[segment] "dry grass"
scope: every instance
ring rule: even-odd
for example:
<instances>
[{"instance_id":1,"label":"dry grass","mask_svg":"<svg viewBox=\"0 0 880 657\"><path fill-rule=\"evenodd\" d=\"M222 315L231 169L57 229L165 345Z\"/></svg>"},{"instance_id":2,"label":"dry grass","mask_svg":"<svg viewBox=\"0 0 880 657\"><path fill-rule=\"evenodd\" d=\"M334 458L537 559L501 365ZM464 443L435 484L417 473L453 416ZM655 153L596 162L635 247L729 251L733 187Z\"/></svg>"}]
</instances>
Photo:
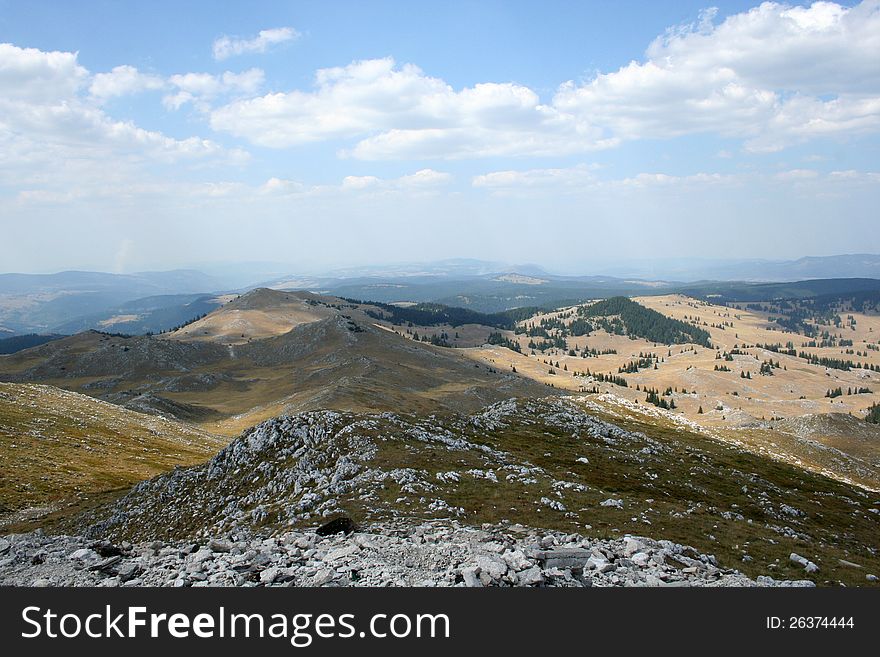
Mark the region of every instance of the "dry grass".
<instances>
[{"instance_id":1,"label":"dry grass","mask_svg":"<svg viewBox=\"0 0 880 657\"><path fill-rule=\"evenodd\" d=\"M569 348L615 349L618 353L583 359L558 349L530 355L528 336L505 332L509 338L518 340L523 350L522 355L503 347L483 345L458 352L479 363L525 377L560 390L581 391L594 389L645 406L645 387L663 391L674 388L675 415L707 429L709 434L739 443L748 449L875 489L880 488L880 431L870 440L851 436L852 432L829 429L816 420L814 429L793 436L779 420L834 413L863 417L865 409L880 399L880 373L862 369L845 371L812 365L803 359L743 345L794 343L796 349L823 357L847 359L880 365L880 352L866 347L880 341L880 317L855 313L856 327L832 331L854 341L852 349L867 353L867 357L844 354L845 348L821 348L801 347L807 338L781 329L766 313L734 310L678 295L636 298L642 304L675 319L695 322L710 333L712 341L723 353L737 346L746 354L733 356L733 361L717 360L716 350L694 345L662 345L596 330L591 336L568 337ZM662 359L656 368L623 375L630 386L626 388L575 375L587 371L614 374L641 353L653 353ZM868 387L873 393L825 398L827 390ZM770 377L759 375L761 363L771 359L781 365ZM566 308L527 320L536 324L543 318L552 318L575 308ZM714 370L720 364L730 368L730 373ZM651 418L655 415L653 405L644 409ZM747 371L751 379L740 378Z\"/></svg>"},{"instance_id":2,"label":"dry grass","mask_svg":"<svg viewBox=\"0 0 880 657\"><path fill-rule=\"evenodd\" d=\"M91 495L123 488L181 465L191 465L206 460L227 442L207 432L173 421L134 412L78 394L43 385L0 384L0 521L26 517L28 508L36 508L37 515L80 502Z\"/></svg>"}]
</instances>

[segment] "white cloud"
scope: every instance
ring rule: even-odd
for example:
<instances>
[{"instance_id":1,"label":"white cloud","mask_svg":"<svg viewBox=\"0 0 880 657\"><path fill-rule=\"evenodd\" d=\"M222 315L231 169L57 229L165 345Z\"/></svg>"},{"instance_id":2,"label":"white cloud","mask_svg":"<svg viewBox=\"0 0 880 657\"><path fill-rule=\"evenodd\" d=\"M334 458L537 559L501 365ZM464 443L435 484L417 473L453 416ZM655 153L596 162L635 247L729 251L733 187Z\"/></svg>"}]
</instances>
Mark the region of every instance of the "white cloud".
<instances>
[{"instance_id":1,"label":"white cloud","mask_svg":"<svg viewBox=\"0 0 880 657\"><path fill-rule=\"evenodd\" d=\"M430 169L423 169L411 174L403 176L397 179L398 184L403 187L418 189L423 189L445 185L452 181L452 175L445 172L440 172Z\"/></svg>"},{"instance_id":2,"label":"white cloud","mask_svg":"<svg viewBox=\"0 0 880 657\"><path fill-rule=\"evenodd\" d=\"M269 195L280 195L306 197L337 196L341 194L365 194L383 196L394 194L423 195L435 193L450 184L454 178L451 174L430 169L423 169L411 174L406 174L396 178L382 178L370 175L357 176L353 175L345 176L338 185L306 185L298 181L271 178L258 189L258 194Z\"/></svg>"},{"instance_id":3,"label":"white cloud","mask_svg":"<svg viewBox=\"0 0 880 657\"><path fill-rule=\"evenodd\" d=\"M581 164L573 167L523 170L508 170L492 172L475 176L471 181L474 188L482 189L499 196L541 196L545 197L567 194L594 193L604 191L662 190L681 187L704 188L711 186L738 184L744 181L745 176L703 172L682 176L659 173L640 173L634 176L620 179L600 179L595 173L597 166Z\"/></svg>"},{"instance_id":4,"label":"white cloud","mask_svg":"<svg viewBox=\"0 0 880 657\"><path fill-rule=\"evenodd\" d=\"M868 0L851 9L827 1L800 8L769 2L714 24L715 11L704 12L696 24L673 28L649 45L644 62L633 61L614 72L599 74L586 83L564 82L546 103L531 88L512 82L485 82L458 90L409 63L399 66L391 58L353 62L346 66L318 70L313 90L296 90L234 101L211 112L211 127L268 147L286 148L317 141L354 140L340 153L363 160L565 155L614 146L622 140L668 138L701 132L743 139L746 150L758 152L776 151L792 143L819 137L880 131L880 25L880 0Z\"/></svg>"},{"instance_id":5,"label":"white cloud","mask_svg":"<svg viewBox=\"0 0 880 657\"><path fill-rule=\"evenodd\" d=\"M114 184L124 189L143 177L143 167L150 163L241 163L248 155L240 150L227 150L214 141L197 137L173 138L158 131L141 128L132 122L113 118L96 101L158 84L152 76L143 76L131 67L118 67L109 73L92 77L77 61L76 53L47 52L2 43L0 47L0 186L26 192L22 198L73 198L87 192L86 188Z\"/></svg>"},{"instance_id":6,"label":"white cloud","mask_svg":"<svg viewBox=\"0 0 880 657\"><path fill-rule=\"evenodd\" d=\"M453 179L451 174L430 169L425 169L395 178L383 178L375 176L346 176L337 184L307 184L301 181L271 177L263 184L254 186L232 181L202 182L198 183L174 181L131 181L124 185L118 183L113 173L105 180L63 191L40 189L23 189L16 195L19 204L64 204L87 200L122 201L142 202L149 199L160 199L185 203L196 200L231 202L249 204L256 202L319 199L331 200L360 199L372 197L400 197L417 198L435 195L449 185Z\"/></svg>"},{"instance_id":7,"label":"white cloud","mask_svg":"<svg viewBox=\"0 0 880 657\"><path fill-rule=\"evenodd\" d=\"M776 174L776 179L782 181L798 181L811 180L816 178L820 175L817 171L809 169L793 169Z\"/></svg>"},{"instance_id":8,"label":"white cloud","mask_svg":"<svg viewBox=\"0 0 880 657\"><path fill-rule=\"evenodd\" d=\"M176 89L175 93L166 95L163 99L163 104L169 109L176 110L188 103L193 103L198 110L206 112L210 110L210 103L218 97L225 95L248 95L257 92L264 82L264 72L258 68L252 68L240 73L235 73L227 71L219 75L214 75L206 73L191 73L172 75L168 80L169 85Z\"/></svg>"},{"instance_id":9,"label":"white cloud","mask_svg":"<svg viewBox=\"0 0 880 657\"><path fill-rule=\"evenodd\" d=\"M88 80L88 71L77 63L77 53L61 52L46 52L31 48L20 48L8 43L0 43L0 95L6 102L21 102L48 103L65 99L75 94Z\"/></svg>"},{"instance_id":10,"label":"white cloud","mask_svg":"<svg viewBox=\"0 0 880 657\"><path fill-rule=\"evenodd\" d=\"M869 0L851 10L830 2L817 2L806 8L767 2L745 13L732 15L716 26L709 20L670 32L650 45L645 63L632 62L613 73L601 74L584 85L568 83L560 88L552 103L562 110L589 116L611 133L625 139L668 137L699 132L749 138L748 150L775 151L794 141L820 136L880 129L880 38L880 2Z\"/></svg>"},{"instance_id":11,"label":"white cloud","mask_svg":"<svg viewBox=\"0 0 880 657\"><path fill-rule=\"evenodd\" d=\"M255 37L251 39L243 39L226 36L222 36L214 41L213 48L214 59L220 61L232 56L250 53L265 53L270 46L299 38L299 33L291 27L282 27L263 30Z\"/></svg>"},{"instance_id":12,"label":"white cloud","mask_svg":"<svg viewBox=\"0 0 880 657\"><path fill-rule=\"evenodd\" d=\"M347 154L360 159L425 158L448 158L508 155L546 155L607 147L614 141L598 139L598 131L585 122L543 104L531 89L512 83L483 83L457 92L442 80L427 76L415 65L397 66L392 58L354 62L348 66L318 70L315 90L311 92L295 91L236 101L212 111L210 121L215 130L227 132L267 147L288 147L311 142L355 137L361 139Z\"/></svg>"},{"instance_id":13,"label":"white cloud","mask_svg":"<svg viewBox=\"0 0 880 657\"><path fill-rule=\"evenodd\" d=\"M595 167L587 165L579 165L571 168L534 169L523 171L509 170L493 172L476 176L472 180L473 187L501 191L510 191L518 189L547 188L557 189L564 188L578 189L596 182L594 171Z\"/></svg>"},{"instance_id":14,"label":"white cloud","mask_svg":"<svg viewBox=\"0 0 880 657\"><path fill-rule=\"evenodd\" d=\"M161 77L149 74L142 74L137 68L127 65L122 65L114 68L109 73L98 73L92 79L88 92L95 98L102 101L115 97L139 93L145 91L162 89L166 84Z\"/></svg>"},{"instance_id":15,"label":"white cloud","mask_svg":"<svg viewBox=\"0 0 880 657\"><path fill-rule=\"evenodd\" d=\"M495 196L523 197L548 199L566 195L582 194L588 196L611 194L618 198L625 198L631 194L657 195L665 190L676 193L682 190L692 193L747 188L752 191L774 187L796 186L799 195L811 191L818 197L840 192L842 185L863 187L880 185L880 173L849 170L825 173L811 169L791 169L768 176L756 173L740 173L730 174L703 172L685 175L677 175L660 172L643 172L625 178L607 179L598 177L595 173L596 167L582 164L575 167L522 170L507 170L491 172L475 176L471 180L472 187L483 190Z\"/></svg>"}]
</instances>

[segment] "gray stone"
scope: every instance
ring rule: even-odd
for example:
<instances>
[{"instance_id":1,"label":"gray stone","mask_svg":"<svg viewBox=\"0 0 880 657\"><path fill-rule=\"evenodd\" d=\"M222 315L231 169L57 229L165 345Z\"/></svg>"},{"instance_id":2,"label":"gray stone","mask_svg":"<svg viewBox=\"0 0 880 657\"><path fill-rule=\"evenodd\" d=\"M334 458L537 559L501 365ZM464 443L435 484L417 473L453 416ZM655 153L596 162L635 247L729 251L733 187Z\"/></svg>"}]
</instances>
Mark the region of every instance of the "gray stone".
<instances>
[{"instance_id":1,"label":"gray stone","mask_svg":"<svg viewBox=\"0 0 880 657\"><path fill-rule=\"evenodd\" d=\"M87 570L94 571L101 571L108 570L117 563L121 561L122 557L119 555L115 555L88 566Z\"/></svg>"},{"instance_id":2,"label":"gray stone","mask_svg":"<svg viewBox=\"0 0 880 657\"><path fill-rule=\"evenodd\" d=\"M643 568L647 566L650 559L650 555L645 552L639 552L632 554L631 561L636 565Z\"/></svg>"},{"instance_id":3,"label":"gray stone","mask_svg":"<svg viewBox=\"0 0 880 657\"><path fill-rule=\"evenodd\" d=\"M817 565L804 557L799 555L795 553L790 553L790 560L791 562L801 566L804 568L805 572L810 573L817 572L819 569Z\"/></svg>"},{"instance_id":4,"label":"gray stone","mask_svg":"<svg viewBox=\"0 0 880 657\"><path fill-rule=\"evenodd\" d=\"M85 562L88 561L96 561L99 559L99 555L93 550L86 548L80 548L69 554L68 558L72 560L77 560Z\"/></svg>"},{"instance_id":5,"label":"gray stone","mask_svg":"<svg viewBox=\"0 0 880 657\"><path fill-rule=\"evenodd\" d=\"M512 550L501 555L503 559L510 569L517 571L528 569L532 564L521 550Z\"/></svg>"},{"instance_id":6,"label":"gray stone","mask_svg":"<svg viewBox=\"0 0 880 657\"><path fill-rule=\"evenodd\" d=\"M479 566L481 573L486 575L492 580L498 580L506 574L508 567L504 561L495 557L487 555L479 555L476 560L477 566Z\"/></svg>"},{"instance_id":7,"label":"gray stone","mask_svg":"<svg viewBox=\"0 0 880 657\"><path fill-rule=\"evenodd\" d=\"M630 557L636 553L643 551L645 547L641 540L628 536L624 538L624 556Z\"/></svg>"},{"instance_id":8,"label":"gray stone","mask_svg":"<svg viewBox=\"0 0 880 657\"><path fill-rule=\"evenodd\" d=\"M479 567L477 566L473 567L462 568L461 572L464 582L467 587L482 587L483 584L479 577L481 571Z\"/></svg>"},{"instance_id":9,"label":"gray stone","mask_svg":"<svg viewBox=\"0 0 880 657\"><path fill-rule=\"evenodd\" d=\"M355 543L353 542L346 546L340 547L328 552L324 559L325 562L331 562L339 560L357 553L361 548Z\"/></svg>"},{"instance_id":10,"label":"gray stone","mask_svg":"<svg viewBox=\"0 0 880 657\"><path fill-rule=\"evenodd\" d=\"M128 562L121 565L117 570L117 575L122 582L127 582L135 578L141 571L141 569L139 565L133 562Z\"/></svg>"},{"instance_id":11,"label":"gray stone","mask_svg":"<svg viewBox=\"0 0 880 657\"><path fill-rule=\"evenodd\" d=\"M605 573L614 570L615 566L603 557L591 554L591 556L586 560L585 568L591 570L595 570L600 573Z\"/></svg>"},{"instance_id":12,"label":"gray stone","mask_svg":"<svg viewBox=\"0 0 880 657\"><path fill-rule=\"evenodd\" d=\"M202 548L197 551L189 556L188 559L196 563L200 563L214 559L214 552L206 548Z\"/></svg>"},{"instance_id":13,"label":"gray stone","mask_svg":"<svg viewBox=\"0 0 880 657\"><path fill-rule=\"evenodd\" d=\"M540 568L535 566L517 573L518 580L518 584L522 586L536 586L544 583L545 579Z\"/></svg>"},{"instance_id":14,"label":"gray stone","mask_svg":"<svg viewBox=\"0 0 880 657\"><path fill-rule=\"evenodd\" d=\"M216 539L210 539L207 544L207 548L214 552L219 553L225 553L230 552L232 548L232 544L227 541Z\"/></svg>"},{"instance_id":15,"label":"gray stone","mask_svg":"<svg viewBox=\"0 0 880 657\"><path fill-rule=\"evenodd\" d=\"M592 555L591 551L581 548L557 548L536 553L536 557L542 564L545 569L557 568L566 569L582 570L585 566L588 560Z\"/></svg>"},{"instance_id":16,"label":"gray stone","mask_svg":"<svg viewBox=\"0 0 880 657\"><path fill-rule=\"evenodd\" d=\"M260 573L260 581L264 584L271 584L275 582L278 578L281 570L277 567L271 567L264 570Z\"/></svg>"}]
</instances>

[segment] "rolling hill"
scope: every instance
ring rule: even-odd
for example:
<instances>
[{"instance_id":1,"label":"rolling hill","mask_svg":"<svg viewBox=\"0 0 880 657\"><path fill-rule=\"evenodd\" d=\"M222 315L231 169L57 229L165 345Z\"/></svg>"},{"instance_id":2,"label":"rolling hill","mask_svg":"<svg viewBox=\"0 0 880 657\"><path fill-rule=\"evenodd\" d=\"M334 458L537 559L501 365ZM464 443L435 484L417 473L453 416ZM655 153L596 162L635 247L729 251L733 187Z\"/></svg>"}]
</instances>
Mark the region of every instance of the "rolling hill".
<instances>
[{"instance_id":1,"label":"rolling hill","mask_svg":"<svg viewBox=\"0 0 880 657\"><path fill-rule=\"evenodd\" d=\"M16 522L43 516L53 511L86 502L93 496L128 487L139 481L181 465L191 465L206 460L225 444L225 440L209 433L171 420L138 413L79 394L44 385L1 383L0 388L0 527Z\"/></svg>"},{"instance_id":2,"label":"rolling hill","mask_svg":"<svg viewBox=\"0 0 880 657\"><path fill-rule=\"evenodd\" d=\"M91 331L0 358L0 381L48 383L136 409L174 415L228 435L282 412L328 408L342 410L404 410L418 412L447 409L468 410L508 397L547 394L546 386L460 357L454 350L415 342L377 325L365 311L379 309L331 297L258 289L227 303L206 317L175 332L161 336L121 336Z\"/></svg>"}]
</instances>

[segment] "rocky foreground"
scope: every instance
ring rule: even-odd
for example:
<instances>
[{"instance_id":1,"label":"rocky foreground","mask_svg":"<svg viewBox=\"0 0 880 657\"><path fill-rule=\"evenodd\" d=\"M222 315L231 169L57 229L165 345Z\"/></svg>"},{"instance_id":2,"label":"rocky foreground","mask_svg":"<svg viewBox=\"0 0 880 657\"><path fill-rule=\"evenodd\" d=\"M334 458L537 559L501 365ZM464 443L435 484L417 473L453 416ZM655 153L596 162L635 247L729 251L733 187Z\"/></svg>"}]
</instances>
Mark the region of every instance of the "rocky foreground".
<instances>
[{"instance_id":1,"label":"rocky foreground","mask_svg":"<svg viewBox=\"0 0 880 657\"><path fill-rule=\"evenodd\" d=\"M719 568L714 557L674 542L627 536L618 540L591 540L578 535L531 530L520 525L486 525L480 530L452 522L429 522L414 526L370 526L367 531L326 536L310 531L293 531L267 539L237 540L236 536L199 542L114 543L74 536L50 536L37 532L0 538L0 585L25 586L370 586L471 587L494 586L557 587L662 586L814 586L809 580L781 581L761 575L755 581L737 571Z\"/></svg>"},{"instance_id":2,"label":"rocky foreground","mask_svg":"<svg viewBox=\"0 0 880 657\"><path fill-rule=\"evenodd\" d=\"M35 533L0 538L0 584L199 586L279 584L300 586L351 585L705 586L774 585L786 580L827 586L875 584L880 567L880 500L871 492L757 456L677 427L635 425L624 417L599 417L584 398L558 396L539 400L507 400L470 415L363 414L317 411L276 418L246 431L204 464L172 471L136 485L123 497L50 525L58 537ZM329 531L325 524L343 516L350 522Z\"/></svg>"}]
</instances>

